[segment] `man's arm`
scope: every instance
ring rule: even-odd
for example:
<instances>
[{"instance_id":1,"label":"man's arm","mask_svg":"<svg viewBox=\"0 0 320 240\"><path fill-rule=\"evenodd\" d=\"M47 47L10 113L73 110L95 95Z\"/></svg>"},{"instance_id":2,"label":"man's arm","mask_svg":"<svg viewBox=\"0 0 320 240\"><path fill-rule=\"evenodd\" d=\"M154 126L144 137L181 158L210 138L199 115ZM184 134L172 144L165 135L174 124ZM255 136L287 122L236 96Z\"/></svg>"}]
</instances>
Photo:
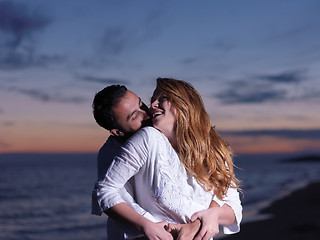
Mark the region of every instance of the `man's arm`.
<instances>
[{"instance_id":1,"label":"man's arm","mask_svg":"<svg viewBox=\"0 0 320 240\"><path fill-rule=\"evenodd\" d=\"M164 222L155 223L142 216L136 212L130 207L125 203L120 203L105 211L106 214L111 217L123 223L124 224L128 224L134 227L138 230L144 232L144 233L148 239L153 240L159 239L162 240L173 240L173 238L171 234L166 231L165 230L165 226L168 224Z\"/></svg>"},{"instance_id":2,"label":"man's arm","mask_svg":"<svg viewBox=\"0 0 320 240\"><path fill-rule=\"evenodd\" d=\"M120 152L121 147L123 143L122 139L118 137L110 136L106 142L99 151L97 162L98 172L98 180L95 185L92 194L92 214L99 215L103 214L103 210L98 200L99 197L97 195L99 191L99 181L103 181L104 177L112 162L115 156L117 156ZM119 190L122 197L124 201L136 211L136 212L154 222L157 220L153 216L139 205L134 198L134 182L131 178L125 185L124 187Z\"/></svg>"},{"instance_id":3,"label":"man's arm","mask_svg":"<svg viewBox=\"0 0 320 240\"><path fill-rule=\"evenodd\" d=\"M135 176L143 167L148 158L149 149L148 148L147 133L144 131L140 131L131 138L127 143L122 146L120 154L113 160L102 181L97 181L96 185L96 194L100 209L112 217L125 224L129 224L139 230L144 232L149 239L168 239L172 240L172 236L164 229L165 223L154 223L139 214L126 204L119 191L121 190L131 177Z\"/></svg>"}]
</instances>

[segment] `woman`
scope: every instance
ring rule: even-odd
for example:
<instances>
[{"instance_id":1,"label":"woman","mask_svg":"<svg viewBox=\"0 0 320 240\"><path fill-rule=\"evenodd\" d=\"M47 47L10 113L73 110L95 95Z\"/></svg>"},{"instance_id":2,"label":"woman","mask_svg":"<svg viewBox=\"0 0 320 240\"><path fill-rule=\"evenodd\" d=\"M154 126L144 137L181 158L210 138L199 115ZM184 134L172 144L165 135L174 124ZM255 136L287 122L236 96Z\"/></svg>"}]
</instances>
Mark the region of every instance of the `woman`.
<instances>
[{"instance_id":1,"label":"woman","mask_svg":"<svg viewBox=\"0 0 320 240\"><path fill-rule=\"evenodd\" d=\"M121 155L116 158L108 171L105 179L101 184L100 204L103 209L109 209L109 214L118 219L127 221L143 232L150 239L172 239L171 235L164 231L164 227L168 227L167 223L188 223L195 218L199 218L205 226L210 226L212 231L207 231L206 239L213 236L217 233L219 224L224 225L225 232L230 233L239 231L239 226L241 219L241 205L237 190L239 182L234 175L230 148L226 142L222 140L211 125L210 118L206 112L200 94L189 84L181 80L159 78L152 98L150 110L154 128L148 127L141 130L124 144ZM137 202L157 219L160 223L153 223L136 213L124 203L117 191L133 176L135 178ZM221 207L208 209L212 201L217 202ZM191 226L198 230L200 226L198 220L193 222Z\"/></svg>"}]
</instances>

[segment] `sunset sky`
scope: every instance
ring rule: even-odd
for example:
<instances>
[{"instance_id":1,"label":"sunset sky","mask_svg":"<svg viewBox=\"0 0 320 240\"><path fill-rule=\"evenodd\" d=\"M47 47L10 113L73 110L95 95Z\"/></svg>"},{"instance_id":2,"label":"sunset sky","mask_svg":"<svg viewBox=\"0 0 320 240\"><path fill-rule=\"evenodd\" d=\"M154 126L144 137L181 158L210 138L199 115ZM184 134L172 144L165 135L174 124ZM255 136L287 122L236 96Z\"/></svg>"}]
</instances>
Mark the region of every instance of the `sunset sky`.
<instances>
[{"instance_id":1,"label":"sunset sky","mask_svg":"<svg viewBox=\"0 0 320 240\"><path fill-rule=\"evenodd\" d=\"M96 152L106 139L108 133L97 125L92 116L91 104L95 93L110 84L123 84L138 95L148 104L158 77L172 77L192 83L202 96L208 112L219 133L228 140L236 153L320 152L320 0L226 0L182 1L60 0L0 0L0 153L19 152Z\"/></svg>"}]
</instances>

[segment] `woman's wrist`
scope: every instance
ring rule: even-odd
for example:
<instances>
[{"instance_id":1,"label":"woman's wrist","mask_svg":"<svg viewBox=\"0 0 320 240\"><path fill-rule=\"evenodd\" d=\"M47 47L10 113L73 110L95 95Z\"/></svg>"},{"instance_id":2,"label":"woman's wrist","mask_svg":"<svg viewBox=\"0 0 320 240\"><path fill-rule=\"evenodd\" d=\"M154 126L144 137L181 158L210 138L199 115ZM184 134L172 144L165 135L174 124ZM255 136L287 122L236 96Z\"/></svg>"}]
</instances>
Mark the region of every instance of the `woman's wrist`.
<instances>
[{"instance_id":1,"label":"woman's wrist","mask_svg":"<svg viewBox=\"0 0 320 240\"><path fill-rule=\"evenodd\" d=\"M236 220L234 212L231 207L225 204L223 206L218 208L217 211L217 218L219 225L226 226L231 224Z\"/></svg>"}]
</instances>

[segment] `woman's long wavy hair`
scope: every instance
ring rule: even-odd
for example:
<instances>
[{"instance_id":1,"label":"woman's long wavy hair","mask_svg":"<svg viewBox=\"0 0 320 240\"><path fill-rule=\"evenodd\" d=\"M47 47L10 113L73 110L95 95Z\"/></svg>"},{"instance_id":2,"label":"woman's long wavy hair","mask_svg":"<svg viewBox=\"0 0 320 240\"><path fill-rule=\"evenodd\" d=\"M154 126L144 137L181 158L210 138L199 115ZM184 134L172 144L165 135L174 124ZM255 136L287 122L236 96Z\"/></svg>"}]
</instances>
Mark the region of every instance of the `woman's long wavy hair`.
<instances>
[{"instance_id":1,"label":"woman's long wavy hair","mask_svg":"<svg viewBox=\"0 0 320 240\"><path fill-rule=\"evenodd\" d=\"M179 148L178 152L180 159L185 167L186 171L194 176L204 189L208 191L214 189L214 192L219 199L223 199L226 194L229 187L233 187L239 189L239 180L235 177L233 169L232 152L229 144L218 135L211 123L210 117L206 111L201 97L195 88L190 84L184 81L170 78L157 78L157 89L164 94L176 109L177 113L177 120L176 135Z\"/></svg>"}]
</instances>

